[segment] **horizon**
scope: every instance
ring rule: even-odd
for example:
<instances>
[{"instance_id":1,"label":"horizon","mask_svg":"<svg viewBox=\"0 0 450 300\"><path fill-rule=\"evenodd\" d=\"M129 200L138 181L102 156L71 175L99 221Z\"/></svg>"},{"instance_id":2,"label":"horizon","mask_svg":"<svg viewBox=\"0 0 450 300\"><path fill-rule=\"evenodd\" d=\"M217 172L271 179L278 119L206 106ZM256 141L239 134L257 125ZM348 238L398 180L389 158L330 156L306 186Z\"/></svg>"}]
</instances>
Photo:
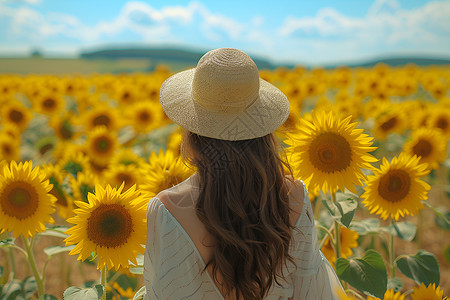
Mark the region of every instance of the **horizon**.
<instances>
[{"instance_id":1,"label":"horizon","mask_svg":"<svg viewBox=\"0 0 450 300\"><path fill-rule=\"evenodd\" d=\"M47 58L77 58L83 52L107 49L142 48L172 48L205 53L214 48L233 47L276 64L289 63L311 65L323 65L362 62L383 58L405 58L450 59L450 17L450 0L440 1L399 0L353 1L339 1L323 0L312 3L297 1L282 1L259 6L256 1L229 1L227 6L211 1L158 1L151 4L147 1L119 1L112 3L102 0L95 2L102 10L92 9L90 2L80 1L69 5L53 0L0 0L0 53L0 57L26 57L36 50Z\"/></svg>"}]
</instances>

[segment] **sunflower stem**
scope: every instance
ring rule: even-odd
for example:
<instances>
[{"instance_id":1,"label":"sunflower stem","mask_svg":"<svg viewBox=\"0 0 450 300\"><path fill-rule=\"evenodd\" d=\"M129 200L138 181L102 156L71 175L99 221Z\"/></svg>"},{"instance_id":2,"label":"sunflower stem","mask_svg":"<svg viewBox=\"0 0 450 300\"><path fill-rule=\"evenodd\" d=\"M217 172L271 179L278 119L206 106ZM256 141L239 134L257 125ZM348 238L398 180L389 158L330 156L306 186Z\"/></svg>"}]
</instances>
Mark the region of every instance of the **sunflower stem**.
<instances>
[{"instance_id":1,"label":"sunflower stem","mask_svg":"<svg viewBox=\"0 0 450 300\"><path fill-rule=\"evenodd\" d=\"M341 230L340 225L335 219L334 223L335 239L334 247L336 260L341 257ZM332 192L331 195L332 201L335 202L336 202L336 196L335 192Z\"/></svg>"},{"instance_id":2,"label":"sunflower stem","mask_svg":"<svg viewBox=\"0 0 450 300\"><path fill-rule=\"evenodd\" d=\"M106 281L107 273L106 264L101 270L101 283L103 287L103 293L101 297L101 300L106 300Z\"/></svg>"},{"instance_id":3,"label":"sunflower stem","mask_svg":"<svg viewBox=\"0 0 450 300\"><path fill-rule=\"evenodd\" d=\"M30 244L27 237L26 239L23 235L22 235L26 248L27 254L27 258L34 275L38 289L38 296L40 297L44 295L44 283L39 273L34 255L31 245L33 244L33 240L34 238L33 236Z\"/></svg>"},{"instance_id":4,"label":"sunflower stem","mask_svg":"<svg viewBox=\"0 0 450 300\"><path fill-rule=\"evenodd\" d=\"M391 270L391 275L393 279L395 277L396 265L395 261L394 260L395 255L394 251L394 235L392 234L390 234L390 238L389 253L389 262ZM391 221L392 226L394 226L394 221L392 218Z\"/></svg>"},{"instance_id":5,"label":"sunflower stem","mask_svg":"<svg viewBox=\"0 0 450 300\"><path fill-rule=\"evenodd\" d=\"M8 249L9 254L10 258L11 270L11 276L9 280L12 281L15 277L16 272L15 261L14 256L13 249L9 248L11 249ZM9 264L8 265L9 267Z\"/></svg>"}]
</instances>

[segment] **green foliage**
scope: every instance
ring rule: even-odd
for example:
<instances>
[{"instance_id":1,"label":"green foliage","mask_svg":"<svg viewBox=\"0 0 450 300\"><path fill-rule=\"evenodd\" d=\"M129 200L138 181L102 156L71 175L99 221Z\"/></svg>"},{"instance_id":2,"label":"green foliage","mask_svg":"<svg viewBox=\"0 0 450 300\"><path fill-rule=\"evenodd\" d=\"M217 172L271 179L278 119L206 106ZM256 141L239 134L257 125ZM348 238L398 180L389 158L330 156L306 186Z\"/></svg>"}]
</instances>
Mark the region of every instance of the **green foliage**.
<instances>
[{"instance_id":1,"label":"green foliage","mask_svg":"<svg viewBox=\"0 0 450 300\"><path fill-rule=\"evenodd\" d=\"M338 258L336 262L336 272L340 279L345 281L360 291L368 295L374 296L382 299L387 289L387 273L383 259L379 253L373 250L368 250L362 258L352 259Z\"/></svg>"},{"instance_id":2,"label":"green foliage","mask_svg":"<svg viewBox=\"0 0 450 300\"><path fill-rule=\"evenodd\" d=\"M75 245L70 245L72 246L51 246L44 249L44 252L50 257L51 257L57 254L71 251L74 247L75 249Z\"/></svg>"},{"instance_id":3,"label":"green foliage","mask_svg":"<svg viewBox=\"0 0 450 300\"><path fill-rule=\"evenodd\" d=\"M450 263L450 244L449 244L445 247L444 252L443 254L448 263Z\"/></svg>"},{"instance_id":4,"label":"green foliage","mask_svg":"<svg viewBox=\"0 0 450 300\"><path fill-rule=\"evenodd\" d=\"M397 236L402 239L409 242L413 240L416 234L416 226L412 223L406 221L404 222L395 222L389 226L385 227L385 231L386 231L391 235Z\"/></svg>"},{"instance_id":5,"label":"green foliage","mask_svg":"<svg viewBox=\"0 0 450 300\"><path fill-rule=\"evenodd\" d=\"M348 199L340 200L335 202L328 200L324 200L322 201L334 220L343 226L348 228L352 220L358 205L358 203L355 199L347 198Z\"/></svg>"},{"instance_id":6,"label":"green foliage","mask_svg":"<svg viewBox=\"0 0 450 300\"><path fill-rule=\"evenodd\" d=\"M406 276L414 280L418 284L424 283L427 286L432 283L439 285L440 279L440 275L438 262L435 256L431 253L421 249L414 255L406 255L402 256L398 259L396 263L399 270Z\"/></svg>"},{"instance_id":7,"label":"green foliage","mask_svg":"<svg viewBox=\"0 0 450 300\"><path fill-rule=\"evenodd\" d=\"M0 248L5 247L10 247L15 246L14 242L16 240L13 238L7 238L0 241Z\"/></svg>"},{"instance_id":8,"label":"green foliage","mask_svg":"<svg viewBox=\"0 0 450 300\"><path fill-rule=\"evenodd\" d=\"M65 234L65 231L70 228L66 226L52 226L45 229L47 230L40 233L39 234L39 235L46 236L50 236L55 237L66 239L69 235Z\"/></svg>"},{"instance_id":9,"label":"green foliage","mask_svg":"<svg viewBox=\"0 0 450 300\"><path fill-rule=\"evenodd\" d=\"M362 235L375 234L379 233L380 229L380 223L379 219L368 218L370 219L366 219L359 221L354 220L349 228L357 232L360 236Z\"/></svg>"},{"instance_id":10,"label":"green foliage","mask_svg":"<svg viewBox=\"0 0 450 300\"><path fill-rule=\"evenodd\" d=\"M9 300L23 300L30 299L37 291L37 286L35 278L33 276L29 276L22 281L16 279L6 284L0 288L0 299Z\"/></svg>"},{"instance_id":11,"label":"green foliage","mask_svg":"<svg viewBox=\"0 0 450 300\"><path fill-rule=\"evenodd\" d=\"M102 285L98 284L90 288L86 288L70 287L64 291L63 295L64 299L65 300L75 300L79 299L92 300L98 300L103 294L103 289Z\"/></svg>"}]
</instances>

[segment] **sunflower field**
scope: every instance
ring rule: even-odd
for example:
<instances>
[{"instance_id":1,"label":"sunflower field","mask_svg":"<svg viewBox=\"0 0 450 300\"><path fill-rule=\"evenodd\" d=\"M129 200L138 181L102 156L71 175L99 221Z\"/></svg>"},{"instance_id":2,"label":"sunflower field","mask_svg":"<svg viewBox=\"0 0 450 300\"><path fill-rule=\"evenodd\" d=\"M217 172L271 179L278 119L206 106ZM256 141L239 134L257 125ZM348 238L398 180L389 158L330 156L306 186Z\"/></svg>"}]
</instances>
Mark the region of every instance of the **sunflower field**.
<instances>
[{"instance_id":1,"label":"sunflower field","mask_svg":"<svg viewBox=\"0 0 450 300\"><path fill-rule=\"evenodd\" d=\"M159 66L151 73L72 75L0 75L0 299L64 299L110 299L131 299L143 292L143 256L146 240L146 206L151 197L191 176L196 171L180 158L181 130L165 116L159 103L159 87L173 73L166 66ZM285 148L283 157L290 163L295 177L305 181L312 202L320 246L323 253L334 267L346 291L340 299L441 299L450 294L450 159L448 153L450 133L450 66L421 67L411 64L400 67L378 64L372 68L307 69L302 67L260 71L260 77L280 88L290 100L291 111L286 123L275 132Z\"/></svg>"}]
</instances>

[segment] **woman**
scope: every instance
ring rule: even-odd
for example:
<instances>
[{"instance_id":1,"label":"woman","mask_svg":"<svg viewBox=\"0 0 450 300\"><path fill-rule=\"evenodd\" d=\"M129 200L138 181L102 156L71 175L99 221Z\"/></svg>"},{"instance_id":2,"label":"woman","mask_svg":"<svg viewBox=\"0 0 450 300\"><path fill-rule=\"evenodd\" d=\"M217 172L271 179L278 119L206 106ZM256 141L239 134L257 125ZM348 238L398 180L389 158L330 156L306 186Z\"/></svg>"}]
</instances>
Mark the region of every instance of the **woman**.
<instances>
[{"instance_id":1,"label":"woman","mask_svg":"<svg viewBox=\"0 0 450 300\"><path fill-rule=\"evenodd\" d=\"M291 169L278 156L280 147L273 133L289 116L289 103L285 95L274 86L259 78L258 68L248 55L236 49L223 48L210 51L201 58L196 68L178 73L166 80L161 87L160 100L165 113L185 130L181 151L183 158L196 168L196 173L182 183L161 192L149 202L147 215L148 233L144 262L145 299L337 299L333 292L342 288L332 268L319 250L311 207L307 192L302 182L284 174Z\"/></svg>"}]
</instances>

